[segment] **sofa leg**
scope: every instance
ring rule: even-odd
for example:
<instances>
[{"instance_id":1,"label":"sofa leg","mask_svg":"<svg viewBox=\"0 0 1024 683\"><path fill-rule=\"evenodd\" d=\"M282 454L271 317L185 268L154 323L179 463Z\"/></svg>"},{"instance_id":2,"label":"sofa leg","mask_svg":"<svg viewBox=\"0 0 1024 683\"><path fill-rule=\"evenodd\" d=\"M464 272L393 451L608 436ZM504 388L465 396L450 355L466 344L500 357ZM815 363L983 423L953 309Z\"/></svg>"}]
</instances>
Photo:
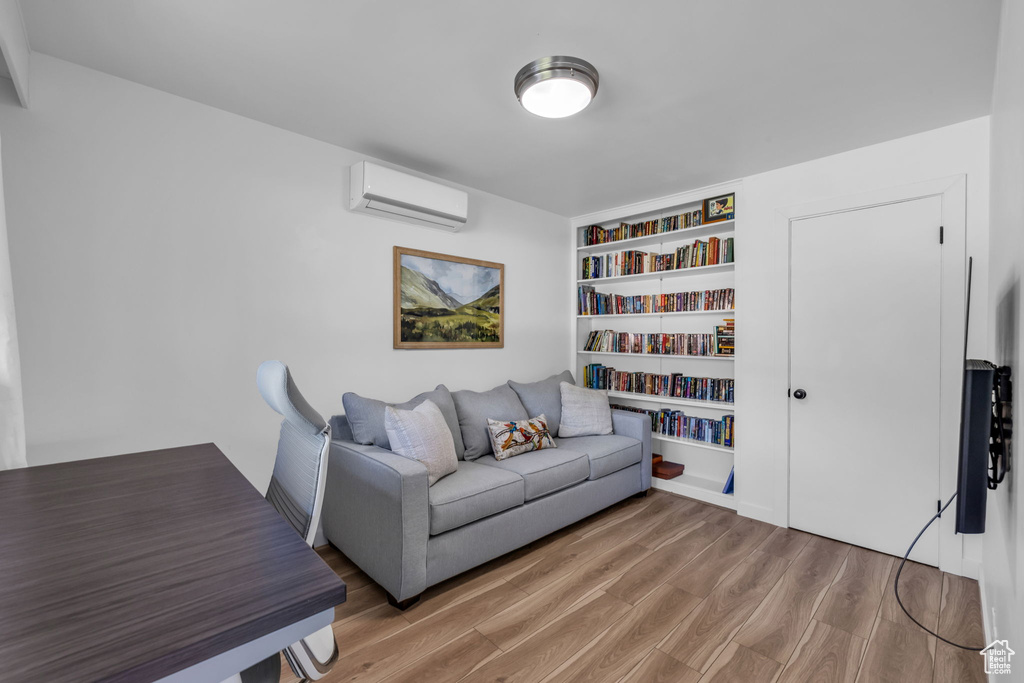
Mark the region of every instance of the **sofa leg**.
<instances>
[{"instance_id":1,"label":"sofa leg","mask_svg":"<svg viewBox=\"0 0 1024 683\"><path fill-rule=\"evenodd\" d=\"M393 595L388 592L387 595L388 603L399 610L404 611L410 608L420 600L421 595L416 595L401 601L398 601Z\"/></svg>"},{"instance_id":2,"label":"sofa leg","mask_svg":"<svg viewBox=\"0 0 1024 683\"><path fill-rule=\"evenodd\" d=\"M643 498L647 497L648 494L650 489L648 489L635 494L634 494L633 498Z\"/></svg>"}]
</instances>

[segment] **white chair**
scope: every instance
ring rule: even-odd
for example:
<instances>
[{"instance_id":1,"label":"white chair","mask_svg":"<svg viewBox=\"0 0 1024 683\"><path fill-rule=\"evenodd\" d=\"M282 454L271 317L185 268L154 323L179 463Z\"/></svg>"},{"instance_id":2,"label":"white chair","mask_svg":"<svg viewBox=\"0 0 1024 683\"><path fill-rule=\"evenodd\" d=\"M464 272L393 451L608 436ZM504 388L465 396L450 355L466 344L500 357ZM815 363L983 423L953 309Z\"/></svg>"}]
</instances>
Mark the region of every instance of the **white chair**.
<instances>
[{"instance_id":1,"label":"white chair","mask_svg":"<svg viewBox=\"0 0 1024 683\"><path fill-rule=\"evenodd\" d=\"M257 371L257 383L261 394L271 408L283 416L274 469L266 498L303 538L312 548L322 506L331 437L331 426L312 408L297 389L286 365L278 361L265 361ZM338 650L331 626L327 626L308 637L294 643L282 652L297 677L302 681L317 681L327 673L338 657ZM223 683L276 683L280 677L280 658L276 654L229 679Z\"/></svg>"}]
</instances>

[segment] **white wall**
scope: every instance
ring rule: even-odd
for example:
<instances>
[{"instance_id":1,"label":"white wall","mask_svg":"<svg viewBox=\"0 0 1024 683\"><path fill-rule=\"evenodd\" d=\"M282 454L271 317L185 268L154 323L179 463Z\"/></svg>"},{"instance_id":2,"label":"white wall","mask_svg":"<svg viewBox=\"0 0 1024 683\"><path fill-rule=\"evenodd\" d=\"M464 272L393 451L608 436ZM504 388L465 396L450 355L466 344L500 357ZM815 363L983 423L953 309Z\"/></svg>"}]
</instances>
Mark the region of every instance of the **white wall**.
<instances>
[{"instance_id":1,"label":"white wall","mask_svg":"<svg viewBox=\"0 0 1024 683\"><path fill-rule=\"evenodd\" d=\"M21 109L10 86L0 93L0 121L15 293L19 317L29 463L39 464L206 441L215 441L261 491L269 480L279 418L263 403L255 387L255 369L263 359L286 361L311 404L326 414L341 412L341 393L350 390L387 400L404 400L443 381L451 388L486 389L509 378L539 379L568 367L570 301L564 295L571 277L565 258L571 238L565 218L470 189L470 225L456 235L347 212L347 167L365 156L42 55L33 58L33 109ZM392 347L392 248L394 244L504 263L506 290L505 349L393 351Z\"/></svg>"},{"instance_id":2,"label":"white wall","mask_svg":"<svg viewBox=\"0 0 1024 683\"><path fill-rule=\"evenodd\" d=\"M788 366L788 234L775 217L778 210L812 202L882 190L960 174L967 175L967 254L974 257L974 302L987 300L988 222L988 117L974 120L746 178L742 206L738 199L736 208L744 214L737 233L742 267L737 269L737 291L741 294L736 329L741 340L758 340L744 345L737 361L737 374L741 379L744 423L741 427L742 446L737 453L737 489L742 486L741 513L785 525L788 517L785 483L788 479ZM987 313L982 305L972 312L970 347L971 357L984 357L987 346ZM976 573L977 548L968 541L965 556L976 561L966 572ZM870 265L866 258L864 275L869 277Z\"/></svg>"},{"instance_id":3,"label":"white wall","mask_svg":"<svg viewBox=\"0 0 1024 683\"><path fill-rule=\"evenodd\" d=\"M21 370L8 238L3 188L0 186L0 470L26 466L25 422L21 381Z\"/></svg>"},{"instance_id":4,"label":"white wall","mask_svg":"<svg viewBox=\"0 0 1024 683\"><path fill-rule=\"evenodd\" d=\"M1013 375L1016 437L1013 441L1014 470L1000 488L988 497L987 531L983 537L982 587L988 612L985 616L993 638L1007 639L1020 650L1024 628L1024 487L1019 480L1024 462L1021 445L1022 408L1021 393L1024 389L1024 368L1021 364L1024 342L1021 326L1024 314L1020 280L1024 269L1024 4L1004 0L1001 24L991 126L991 243L990 282L991 348L986 357L998 364L1011 366ZM1024 664L1014 663L1015 668L1024 669ZM1023 674L1013 680L1024 680Z\"/></svg>"}]
</instances>

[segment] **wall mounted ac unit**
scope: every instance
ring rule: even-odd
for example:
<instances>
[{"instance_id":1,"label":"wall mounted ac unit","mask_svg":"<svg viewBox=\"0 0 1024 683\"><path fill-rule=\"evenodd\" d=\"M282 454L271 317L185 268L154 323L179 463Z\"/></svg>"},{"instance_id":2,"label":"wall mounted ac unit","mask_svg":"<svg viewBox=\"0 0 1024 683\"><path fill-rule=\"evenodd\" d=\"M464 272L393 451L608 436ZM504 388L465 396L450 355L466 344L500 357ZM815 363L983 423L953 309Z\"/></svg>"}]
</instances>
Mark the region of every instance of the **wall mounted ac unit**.
<instances>
[{"instance_id":1,"label":"wall mounted ac unit","mask_svg":"<svg viewBox=\"0 0 1024 683\"><path fill-rule=\"evenodd\" d=\"M364 161L351 166L350 190L350 210L394 220L457 232L467 221L468 196L465 192L372 163Z\"/></svg>"}]
</instances>

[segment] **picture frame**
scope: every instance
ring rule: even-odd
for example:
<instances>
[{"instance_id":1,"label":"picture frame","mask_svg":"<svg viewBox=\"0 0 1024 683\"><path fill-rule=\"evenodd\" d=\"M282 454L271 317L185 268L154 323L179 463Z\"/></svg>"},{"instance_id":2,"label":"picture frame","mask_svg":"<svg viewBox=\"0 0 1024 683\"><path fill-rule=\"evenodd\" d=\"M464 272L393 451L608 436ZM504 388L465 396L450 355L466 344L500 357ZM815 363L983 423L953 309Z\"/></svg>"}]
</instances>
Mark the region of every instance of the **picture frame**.
<instances>
[{"instance_id":1,"label":"picture frame","mask_svg":"<svg viewBox=\"0 0 1024 683\"><path fill-rule=\"evenodd\" d=\"M393 310L394 314L393 340L395 349L439 349L504 348L504 264L394 246Z\"/></svg>"},{"instance_id":2,"label":"picture frame","mask_svg":"<svg viewBox=\"0 0 1024 683\"><path fill-rule=\"evenodd\" d=\"M702 224L709 224L734 219L735 215L735 207L734 205L735 197L734 193L718 196L703 200L703 219Z\"/></svg>"}]
</instances>

